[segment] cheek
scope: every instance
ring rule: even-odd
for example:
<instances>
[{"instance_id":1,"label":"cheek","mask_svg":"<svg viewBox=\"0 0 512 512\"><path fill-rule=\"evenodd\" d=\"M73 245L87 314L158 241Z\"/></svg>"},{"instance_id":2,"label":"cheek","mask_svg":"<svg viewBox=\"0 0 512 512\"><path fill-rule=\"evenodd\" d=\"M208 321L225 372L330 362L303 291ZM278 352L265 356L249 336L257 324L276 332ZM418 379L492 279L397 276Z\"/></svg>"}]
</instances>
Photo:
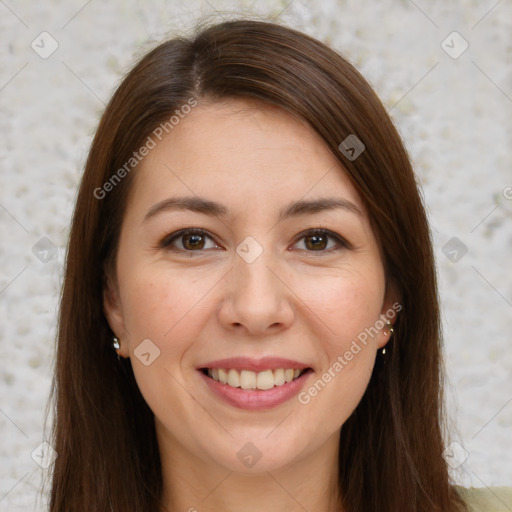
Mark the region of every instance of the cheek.
<instances>
[{"instance_id":1,"label":"cheek","mask_svg":"<svg viewBox=\"0 0 512 512\"><path fill-rule=\"evenodd\" d=\"M179 418L192 418L195 412L195 401L190 399L190 392L183 376L182 369L186 366L209 316L206 310L208 292L219 278L203 278L197 274L171 271L156 266L152 269L139 269L131 274L125 281L123 304L132 367L137 384L145 400L158 418L165 418L171 431L180 431ZM169 410L173 410L174 414L170 417Z\"/></svg>"},{"instance_id":2,"label":"cheek","mask_svg":"<svg viewBox=\"0 0 512 512\"><path fill-rule=\"evenodd\" d=\"M155 269L148 268L132 274L125 287L125 294L123 298L124 314L127 330L134 343L138 338L145 337L154 338L163 348L170 343L171 338L176 339L175 331L189 328L193 330L197 324L190 319L194 314L201 311L201 303L214 283L213 276L203 278L197 274L174 272L155 266Z\"/></svg>"},{"instance_id":3,"label":"cheek","mask_svg":"<svg viewBox=\"0 0 512 512\"><path fill-rule=\"evenodd\" d=\"M352 270L313 279L302 278L302 296L307 307L310 311L310 317L316 317L319 329L317 337L323 357L321 367L310 381L299 398L300 403L315 417L325 416L325 422L310 425L315 431L311 435L320 435L319 428L325 436L340 428L359 403L368 385L374 367L377 337L381 335L379 320L384 292L384 275L378 271L361 273Z\"/></svg>"},{"instance_id":4,"label":"cheek","mask_svg":"<svg viewBox=\"0 0 512 512\"><path fill-rule=\"evenodd\" d=\"M317 320L322 329L321 343L331 359L347 349L351 341L368 328L374 325L380 316L384 295L384 279L383 274L378 268L370 272L367 267L362 271L356 268L347 268L335 272L323 273L318 272L298 275L292 286L294 290L298 290L300 298Z\"/></svg>"},{"instance_id":5,"label":"cheek","mask_svg":"<svg viewBox=\"0 0 512 512\"><path fill-rule=\"evenodd\" d=\"M180 405L187 402L185 393L182 397L183 387L182 376L183 370L189 367L197 344L201 339L201 334L212 315L211 303L207 299L217 283L221 284L220 276L213 272L199 271L179 272L161 265L145 266L133 266L136 270L124 275L123 311L133 371L141 392L152 409L157 410L160 403Z\"/></svg>"}]
</instances>

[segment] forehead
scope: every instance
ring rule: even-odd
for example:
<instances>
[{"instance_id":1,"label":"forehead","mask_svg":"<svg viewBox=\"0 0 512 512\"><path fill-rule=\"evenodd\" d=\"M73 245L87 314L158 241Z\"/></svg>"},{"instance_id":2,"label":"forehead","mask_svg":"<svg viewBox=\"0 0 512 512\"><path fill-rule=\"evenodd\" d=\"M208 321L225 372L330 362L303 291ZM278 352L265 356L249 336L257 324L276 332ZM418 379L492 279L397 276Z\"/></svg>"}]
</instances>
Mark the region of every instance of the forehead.
<instances>
[{"instance_id":1,"label":"forehead","mask_svg":"<svg viewBox=\"0 0 512 512\"><path fill-rule=\"evenodd\" d=\"M277 204L288 203L290 199L306 199L335 194L342 196L364 210L361 201L339 162L329 150L323 141L304 120L299 119L279 107L252 100L231 99L220 102L203 102L182 118L142 161L135 174L136 200L154 203L171 195L194 195L215 198L224 203L228 202L236 209L248 210L251 202L258 201L260 207L270 211Z\"/></svg>"},{"instance_id":2,"label":"forehead","mask_svg":"<svg viewBox=\"0 0 512 512\"><path fill-rule=\"evenodd\" d=\"M199 105L176 126L164 140L167 144L167 149L184 152L193 160L208 155L215 156L215 164L220 165L225 162L228 167L245 157L259 156L263 160L299 160L306 153L318 156L323 153L323 164L328 156L328 151L320 137L313 131L305 121L294 116L280 107L252 99L231 99L220 102L207 102ZM165 152L164 144L160 144L160 149ZM335 164L335 160L331 155L330 160ZM244 167L250 167L250 160Z\"/></svg>"}]
</instances>

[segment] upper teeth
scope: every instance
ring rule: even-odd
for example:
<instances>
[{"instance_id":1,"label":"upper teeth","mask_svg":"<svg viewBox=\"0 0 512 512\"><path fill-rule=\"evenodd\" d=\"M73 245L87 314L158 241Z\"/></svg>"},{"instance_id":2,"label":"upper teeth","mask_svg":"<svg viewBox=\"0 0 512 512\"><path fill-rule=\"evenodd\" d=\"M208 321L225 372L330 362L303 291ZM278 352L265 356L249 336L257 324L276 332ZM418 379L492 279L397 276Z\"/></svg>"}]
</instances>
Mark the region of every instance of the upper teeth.
<instances>
[{"instance_id":1,"label":"upper teeth","mask_svg":"<svg viewBox=\"0 0 512 512\"><path fill-rule=\"evenodd\" d=\"M208 376L215 380L233 387L240 387L243 389L252 389L267 390L291 381L299 376L302 370L297 369L277 369L273 370L269 369L261 372L257 372L246 370L239 371L235 369L208 368Z\"/></svg>"}]
</instances>

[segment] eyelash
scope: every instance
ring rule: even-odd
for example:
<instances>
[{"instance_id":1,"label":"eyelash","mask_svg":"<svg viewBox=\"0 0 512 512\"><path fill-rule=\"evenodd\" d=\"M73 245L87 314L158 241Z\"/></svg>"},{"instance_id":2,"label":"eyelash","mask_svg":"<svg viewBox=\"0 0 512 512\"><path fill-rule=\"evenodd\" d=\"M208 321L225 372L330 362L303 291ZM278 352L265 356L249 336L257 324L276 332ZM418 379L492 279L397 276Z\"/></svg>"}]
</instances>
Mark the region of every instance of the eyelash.
<instances>
[{"instance_id":1,"label":"eyelash","mask_svg":"<svg viewBox=\"0 0 512 512\"><path fill-rule=\"evenodd\" d=\"M335 248L320 250L317 251L304 249L306 252L322 254L336 252L343 249L352 249L352 246L343 238L339 235L325 228L313 228L302 232L298 235L293 245L295 244L304 238L317 235L326 235L327 237L336 241L339 247ZM191 250L175 248L170 248L173 242L187 235L202 235L211 239L216 243L212 236L205 230L198 228L187 228L168 235L159 243L159 248L166 249L176 252L185 252L189 253L206 251L210 249Z\"/></svg>"}]
</instances>

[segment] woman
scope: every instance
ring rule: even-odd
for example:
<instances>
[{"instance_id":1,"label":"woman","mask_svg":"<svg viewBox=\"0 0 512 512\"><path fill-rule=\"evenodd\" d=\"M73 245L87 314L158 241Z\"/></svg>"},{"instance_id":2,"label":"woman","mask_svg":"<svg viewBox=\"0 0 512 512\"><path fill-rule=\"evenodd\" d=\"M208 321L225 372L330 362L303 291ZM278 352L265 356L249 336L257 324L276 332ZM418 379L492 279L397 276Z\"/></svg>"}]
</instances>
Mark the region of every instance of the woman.
<instances>
[{"instance_id":1,"label":"woman","mask_svg":"<svg viewBox=\"0 0 512 512\"><path fill-rule=\"evenodd\" d=\"M425 213L408 156L387 113L368 83L346 60L320 42L298 32L272 23L238 20L207 27L192 38L168 40L143 57L121 84L103 114L86 164L72 224L60 314L55 389L55 461L50 511L138 511L293 510L338 511L463 511L474 498L451 485L443 452L444 423L438 303L432 247Z\"/></svg>"}]
</instances>

